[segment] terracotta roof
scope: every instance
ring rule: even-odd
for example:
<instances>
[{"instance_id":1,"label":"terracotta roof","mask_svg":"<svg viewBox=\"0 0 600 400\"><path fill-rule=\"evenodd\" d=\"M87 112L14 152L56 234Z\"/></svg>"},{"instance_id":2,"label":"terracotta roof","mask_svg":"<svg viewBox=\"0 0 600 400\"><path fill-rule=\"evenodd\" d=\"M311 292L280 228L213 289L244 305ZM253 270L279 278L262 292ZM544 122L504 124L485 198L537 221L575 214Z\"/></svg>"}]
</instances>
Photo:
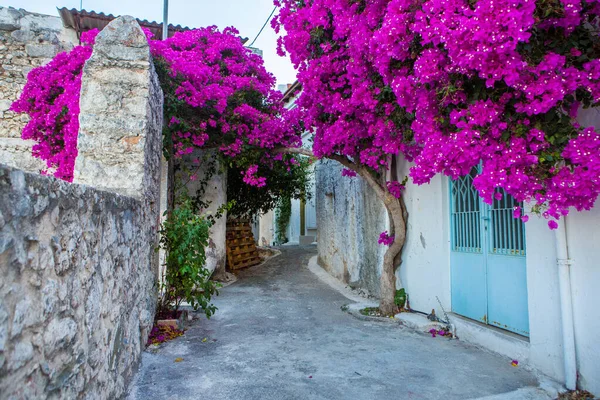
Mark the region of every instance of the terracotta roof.
<instances>
[{"instance_id":1,"label":"terracotta roof","mask_svg":"<svg viewBox=\"0 0 600 400\"><path fill-rule=\"evenodd\" d=\"M118 17L111 14L98 13L91 11L63 8L57 9L65 27L74 29L77 32L78 36L83 32L96 28L102 30L109 22ZM156 38L162 38L163 24L160 22L136 19L141 26L150 29L154 34ZM169 24L169 36L171 36L176 32L191 30L192 28Z\"/></svg>"},{"instance_id":2,"label":"terracotta roof","mask_svg":"<svg viewBox=\"0 0 600 400\"><path fill-rule=\"evenodd\" d=\"M284 94L282 100L284 104L288 102L293 98L296 93L302 89L302 84L297 80L295 83L288 87L288 88Z\"/></svg>"}]
</instances>

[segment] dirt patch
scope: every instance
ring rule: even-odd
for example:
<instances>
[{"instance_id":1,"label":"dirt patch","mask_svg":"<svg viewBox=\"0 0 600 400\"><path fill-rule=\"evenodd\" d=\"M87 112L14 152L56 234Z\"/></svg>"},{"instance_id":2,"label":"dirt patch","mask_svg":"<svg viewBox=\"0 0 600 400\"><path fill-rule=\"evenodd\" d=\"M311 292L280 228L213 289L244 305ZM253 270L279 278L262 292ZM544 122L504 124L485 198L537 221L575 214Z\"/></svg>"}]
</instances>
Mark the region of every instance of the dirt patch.
<instances>
[{"instance_id":1,"label":"dirt patch","mask_svg":"<svg viewBox=\"0 0 600 400\"><path fill-rule=\"evenodd\" d=\"M591 393L587 391L583 390L577 390L575 391L571 391L563 393L561 393L557 399L558 400L593 400L597 398Z\"/></svg>"}]
</instances>

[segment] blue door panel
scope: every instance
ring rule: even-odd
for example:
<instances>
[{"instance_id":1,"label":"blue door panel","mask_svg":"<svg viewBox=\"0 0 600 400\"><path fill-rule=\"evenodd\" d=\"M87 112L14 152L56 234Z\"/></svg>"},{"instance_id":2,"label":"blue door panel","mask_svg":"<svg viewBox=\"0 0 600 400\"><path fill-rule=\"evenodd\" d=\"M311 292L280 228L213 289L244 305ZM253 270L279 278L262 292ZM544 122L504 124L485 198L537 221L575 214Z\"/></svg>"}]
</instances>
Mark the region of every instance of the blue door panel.
<instances>
[{"instance_id":1,"label":"blue door panel","mask_svg":"<svg viewBox=\"0 0 600 400\"><path fill-rule=\"evenodd\" d=\"M528 302L527 297L526 262L525 257L515 257L489 254L487 261L488 312L488 318L489 324L529 337Z\"/></svg>"},{"instance_id":2,"label":"blue door panel","mask_svg":"<svg viewBox=\"0 0 600 400\"><path fill-rule=\"evenodd\" d=\"M475 320L486 322L487 309L486 278L486 273L484 265L484 256L479 254L456 252L451 252L451 284L452 290L451 294L452 306L453 311L459 314Z\"/></svg>"},{"instance_id":3,"label":"blue door panel","mask_svg":"<svg viewBox=\"0 0 600 400\"><path fill-rule=\"evenodd\" d=\"M476 168L468 175L450 183L451 266L451 288L452 310L460 315L526 336L529 334L525 247L525 230L523 222L512 215L516 206L523 206L501 190L502 198L494 200L491 206L481 200L472 184L477 172Z\"/></svg>"}]
</instances>

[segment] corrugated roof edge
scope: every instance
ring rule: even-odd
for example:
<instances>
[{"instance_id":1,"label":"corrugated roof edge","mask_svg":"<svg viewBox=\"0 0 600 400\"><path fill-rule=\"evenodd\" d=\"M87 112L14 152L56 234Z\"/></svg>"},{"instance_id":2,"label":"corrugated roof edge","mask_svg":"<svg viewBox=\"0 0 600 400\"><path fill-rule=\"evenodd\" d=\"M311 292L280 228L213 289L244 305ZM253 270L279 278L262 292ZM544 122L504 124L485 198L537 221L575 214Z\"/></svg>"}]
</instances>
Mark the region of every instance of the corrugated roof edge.
<instances>
[{"instance_id":1,"label":"corrugated roof edge","mask_svg":"<svg viewBox=\"0 0 600 400\"><path fill-rule=\"evenodd\" d=\"M98 13L94 11L78 10L74 8L70 9L66 7L60 8L56 7L65 27L74 29L78 36L84 31L96 28L101 30L111 21L118 17L111 14ZM162 22L144 20L136 19L141 26L150 29L158 39L162 37ZM169 24L169 36L175 33L195 29L185 26ZM243 44L247 43L249 38L241 38ZM83 16L85 24L80 23Z\"/></svg>"}]
</instances>

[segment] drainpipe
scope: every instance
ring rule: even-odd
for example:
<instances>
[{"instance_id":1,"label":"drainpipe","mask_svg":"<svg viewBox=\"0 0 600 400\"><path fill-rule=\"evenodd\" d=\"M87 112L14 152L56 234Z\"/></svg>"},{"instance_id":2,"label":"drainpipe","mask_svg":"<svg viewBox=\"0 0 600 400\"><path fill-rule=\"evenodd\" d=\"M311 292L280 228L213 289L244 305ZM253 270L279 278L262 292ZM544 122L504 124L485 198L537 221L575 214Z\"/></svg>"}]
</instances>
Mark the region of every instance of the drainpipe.
<instances>
[{"instance_id":1,"label":"drainpipe","mask_svg":"<svg viewBox=\"0 0 600 400\"><path fill-rule=\"evenodd\" d=\"M573 261L569 258L567 237L566 234L566 216L555 231L555 235L557 256L557 262L559 277L559 284L561 311L564 359L565 379L565 386L570 390L575 390L577 382L577 372L573 312L570 271Z\"/></svg>"}]
</instances>

